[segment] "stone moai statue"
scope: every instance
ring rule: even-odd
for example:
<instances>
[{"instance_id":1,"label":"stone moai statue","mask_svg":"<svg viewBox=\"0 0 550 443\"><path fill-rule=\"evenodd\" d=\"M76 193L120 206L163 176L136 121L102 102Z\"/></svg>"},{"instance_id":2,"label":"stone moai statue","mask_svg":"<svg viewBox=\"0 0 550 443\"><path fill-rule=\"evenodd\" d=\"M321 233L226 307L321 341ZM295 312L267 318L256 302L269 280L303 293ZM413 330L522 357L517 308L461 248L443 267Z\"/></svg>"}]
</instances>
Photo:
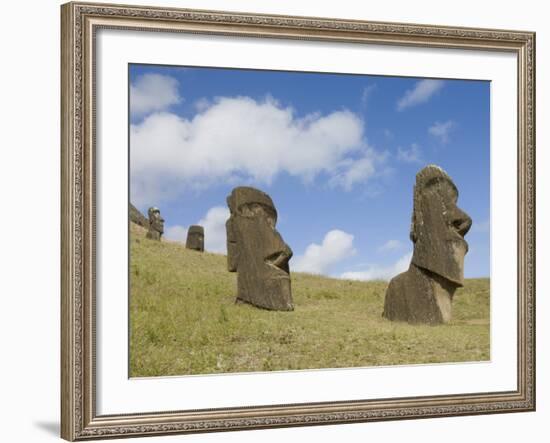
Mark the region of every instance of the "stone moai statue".
<instances>
[{"instance_id":1,"label":"stone moai statue","mask_svg":"<svg viewBox=\"0 0 550 443\"><path fill-rule=\"evenodd\" d=\"M154 207L150 207L148 210L149 224L148 231L146 237L149 239L160 241L162 235L164 231L164 219L161 217L159 208Z\"/></svg>"},{"instance_id":2,"label":"stone moai statue","mask_svg":"<svg viewBox=\"0 0 550 443\"><path fill-rule=\"evenodd\" d=\"M292 256L292 251L275 228L277 217L277 212L272 200L266 193L251 187L236 187L228 197L227 201L230 211L230 218L226 221L228 271L237 273L237 301L245 302L263 308L271 310L292 311L293 307L289 269L289 261Z\"/></svg>"},{"instance_id":3,"label":"stone moai statue","mask_svg":"<svg viewBox=\"0 0 550 443\"><path fill-rule=\"evenodd\" d=\"M187 234L186 248L202 252L204 251L204 227L197 225L193 225L189 227Z\"/></svg>"},{"instance_id":4,"label":"stone moai statue","mask_svg":"<svg viewBox=\"0 0 550 443\"><path fill-rule=\"evenodd\" d=\"M429 165L417 173L414 189L414 202L410 236L414 244L414 251L409 269L391 280L386 292L383 316L388 319L416 323L438 324L450 321L452 298L457 288L464 285L464 259L469 247L464 238L472 223L471 218L457 206L458 190L452 180L444 170L434 165Z\"/></svg>"}]
</instances>

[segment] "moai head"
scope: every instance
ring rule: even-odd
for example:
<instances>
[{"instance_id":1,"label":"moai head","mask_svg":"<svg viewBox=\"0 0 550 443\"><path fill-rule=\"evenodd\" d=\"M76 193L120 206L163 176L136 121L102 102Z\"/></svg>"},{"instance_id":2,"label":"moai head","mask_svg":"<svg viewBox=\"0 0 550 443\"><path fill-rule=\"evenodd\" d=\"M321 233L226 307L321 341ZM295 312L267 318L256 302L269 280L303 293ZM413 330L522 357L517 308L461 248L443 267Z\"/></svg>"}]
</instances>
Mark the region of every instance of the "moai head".
<instances>
[{"instance_id":1,"label":"moai head","mask_svg":"<svg viewBox=\"0 0 550 443\"><path fill-rule=\"evenodd\" d=\"M228 268L230 272L238 272L238 291L237 300L247 302L256 306L273 310L293 310L289 270L289 261L292 256L292 251L275 228L277 217L277 212L271 198L263 192L251 187L236 187L227 200L231 216L226 223L228 260Z\"/></svg>"},{"instance_id":2,"label":"moai head","mask_svg":"<svg viewBox=\"0 0 550 443\"><path fill-rule=\"evenodd\" d=\"M204 227L197 225L193 225L189 227L187 234L186 248L199 251L204 251Z\"/></svg>"},{"instance_id":3,"label":"moai head","mask_svg":"<svg viewBox=\"0 0 550 443\"><path fill-rule=\"evenodd\" d=\"M161 217L159 209L155 207L151 207L148 209L149 225L149 229L146 237L157 240L160 240L162 235L164 231L164 219Z\"/></svg>"},{"instance_id":4,"label":"moai head","mask_svg":"<svg viewBox=\"0 0 550 443\"><path fill-rule=\"evenodd\" d=\"M414 245L414 251L412 261L414 265L439 275L457 286L463 286L464 280L464 257L468 250L468 245L464 237L471 227L472 221L470 217L457 206L458 191L454 183L444 170L434 165L429 165L422 169L416 176L416 183L414 187L414 205L410 235Z\"/></svg>"}]
</instances>

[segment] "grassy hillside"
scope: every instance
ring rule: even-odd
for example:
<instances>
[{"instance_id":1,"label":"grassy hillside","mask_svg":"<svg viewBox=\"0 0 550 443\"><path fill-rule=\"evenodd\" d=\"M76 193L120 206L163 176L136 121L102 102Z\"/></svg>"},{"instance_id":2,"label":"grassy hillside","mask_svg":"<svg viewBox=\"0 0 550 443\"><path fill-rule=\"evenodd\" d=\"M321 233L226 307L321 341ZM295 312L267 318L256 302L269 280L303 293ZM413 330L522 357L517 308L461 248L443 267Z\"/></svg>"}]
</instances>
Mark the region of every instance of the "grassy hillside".
<instances>
[{"instance_id":1,"label":"grassy hillside","mask_svg":"<svg viewBox=\"0 0 550 443\"><path fill-rule=\"evenodd\" d=\"M133 224L131 229L130 298L130 373L132 377L148 376L327 368L489 360L489 279L467 280L465 288L458 291L454 299L452 323L439 326L426 326L392 322L381 318L387 282L355 282L296 273L292 273L292 288L295 307L294 312L273 312L234 302L236 290L236 274L226 271L226 256L186 250L182 244L167 241L157 242L145 239L145 229Z\"/></svg>"}]
</instances>

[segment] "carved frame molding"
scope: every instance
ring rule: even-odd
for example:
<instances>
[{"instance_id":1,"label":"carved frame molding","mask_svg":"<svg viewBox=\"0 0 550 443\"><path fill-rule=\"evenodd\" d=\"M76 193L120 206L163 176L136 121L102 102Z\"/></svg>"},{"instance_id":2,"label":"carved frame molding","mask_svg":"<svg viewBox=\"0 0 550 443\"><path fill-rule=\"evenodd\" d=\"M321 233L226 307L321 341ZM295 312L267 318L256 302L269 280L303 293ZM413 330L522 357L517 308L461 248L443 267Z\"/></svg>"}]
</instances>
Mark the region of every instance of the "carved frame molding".
<instances>
[{"instance_id":1,"label":"carved frame molding","mask_svg":"<svg viewBox=\"0 0 550 443\"><path fill-rule=\"evenodd\" d=\"M261 15L257 14L82 3L75 2L62 5L61 69L62 83L61 111L62 169L62 217L61 384L61 436L70 441L103 438L297 426L526 411L535 410L535 34L531 32L465 28L427 25L371 22L335 19ZM95 219L94 122L95 114L94 35L99 28L108 28L157 32L180 32L270 38L314 40L505 51L517 54L518 70L518 382L516 391L457 395L248 407L107 416L97 416L95 412Z\"/></svg>"}]
</instances>

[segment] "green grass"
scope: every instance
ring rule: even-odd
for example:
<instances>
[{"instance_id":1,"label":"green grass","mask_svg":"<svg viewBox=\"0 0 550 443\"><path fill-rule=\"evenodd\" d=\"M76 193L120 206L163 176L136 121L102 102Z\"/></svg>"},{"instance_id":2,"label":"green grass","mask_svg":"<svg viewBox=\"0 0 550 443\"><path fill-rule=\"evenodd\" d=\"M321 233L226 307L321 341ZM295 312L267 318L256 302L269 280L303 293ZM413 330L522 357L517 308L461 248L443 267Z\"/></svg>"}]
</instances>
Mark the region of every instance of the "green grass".
<instances>
[{"instance_id":1,"label":"green grass","mask_svg":"<svg viewBox=\"0 0 550 443\"><path fill-rule=\"evenodd\" d=\"M132 377L149 376L373 366L384 365L474 361L490 359L489 308L489 279L468 279L465 287L456 293L453 304L453 319L449 324L437 326L412 325L385 320L381 316L387 282L357 282L296 273L292 273L292 287L295 310L291 312L276 312L259 309L245 304L235 304L236 274L226 271L226 256L186 250L182 244L167 241L157 242L146 239L142 228L133 224L131 231L130 304L130 373Z\"/></svg>"}]
</instances>

